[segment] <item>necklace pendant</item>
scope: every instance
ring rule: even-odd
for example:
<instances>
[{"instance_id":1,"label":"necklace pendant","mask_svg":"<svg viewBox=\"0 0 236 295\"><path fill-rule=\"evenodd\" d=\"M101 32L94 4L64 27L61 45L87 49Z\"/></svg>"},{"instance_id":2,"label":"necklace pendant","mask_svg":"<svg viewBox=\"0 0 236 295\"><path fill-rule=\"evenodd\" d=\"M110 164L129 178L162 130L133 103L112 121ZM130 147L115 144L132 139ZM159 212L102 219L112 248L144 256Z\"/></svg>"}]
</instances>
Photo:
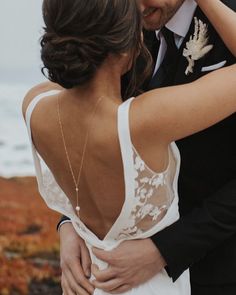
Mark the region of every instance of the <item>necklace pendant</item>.
<instances>
[{"instance_id":1,"label":"necklace pendant","mask_svg":"<svg viewBox=\"0 0 236 295\"><path fill-rule=\"evenodd\" d=\"M78 215L80 211L80 207L79 206L75 206L77 207L75 208L77 212Z\"/></svg>"}]
</instances>

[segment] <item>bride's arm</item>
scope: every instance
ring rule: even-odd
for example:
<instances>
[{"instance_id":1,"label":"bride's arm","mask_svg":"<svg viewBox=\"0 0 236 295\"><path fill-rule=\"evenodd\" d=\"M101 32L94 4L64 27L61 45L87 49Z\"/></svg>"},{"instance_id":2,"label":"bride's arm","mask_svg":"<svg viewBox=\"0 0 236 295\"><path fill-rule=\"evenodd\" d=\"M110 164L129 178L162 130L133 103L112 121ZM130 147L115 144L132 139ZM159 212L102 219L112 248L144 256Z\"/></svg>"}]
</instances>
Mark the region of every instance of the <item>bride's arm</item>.
<instances>
[{"instance_id":1,"label":"bride's arm","mask_svg":"<svg viewBox=\"0 0 236 295\"><path fill-rule=\"evenodd\" d=\"M236 13L224 4L219 0L195 0L204 13L215 28L218 33L226 45L232 53L234 55L236 55Z\"/></svg>"},{"instance_id":2,"label":"bride's arm","mask_svg":"<svg viewBox=\"0 0 236 295\"><path fill-rule=\"evenodd\" d=\"M138 130L148 139L156 140L158 144L163 143L163 144L183 138L211 126L236 112L236 64L213 72L191 83L183 85L152 90L143 94L133 102L131 109L133 126L138 126Z\"/></svg>"}]
</instances>

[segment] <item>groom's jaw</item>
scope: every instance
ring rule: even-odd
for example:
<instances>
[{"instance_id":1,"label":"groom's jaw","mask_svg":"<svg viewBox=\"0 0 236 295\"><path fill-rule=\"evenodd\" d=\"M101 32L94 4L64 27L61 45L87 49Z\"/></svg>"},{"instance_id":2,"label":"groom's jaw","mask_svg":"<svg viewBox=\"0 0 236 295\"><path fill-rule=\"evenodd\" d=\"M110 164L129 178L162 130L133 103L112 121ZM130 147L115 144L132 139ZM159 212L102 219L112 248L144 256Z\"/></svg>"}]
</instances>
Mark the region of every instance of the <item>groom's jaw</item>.
<instances>
[{"instance_id":1,"label":"groom's jaw","mask_svg":"<svg viewBox=\"0 0 236 295\"><path fill-rule=\"evenodd\" d=\"M140 0L140 7L143 15L143 19L144 27L148 30L157 30L164 26L174 15L176 12L181 6L183 4L184 0Z\"/></svg>"},{"instance_id":2,"label":"groom's jaw","mask_svg":"<svg viewBox=\"0 0 236 295\"><path fill-rule=\"evenodd\" d=\"M145 9L142 14L143 14L143 21L145 29L150 30L157 30L161 28L163 26L162 21L162 10L158 8L151 8L151 7Z\"/></svg>"}]
</instances>

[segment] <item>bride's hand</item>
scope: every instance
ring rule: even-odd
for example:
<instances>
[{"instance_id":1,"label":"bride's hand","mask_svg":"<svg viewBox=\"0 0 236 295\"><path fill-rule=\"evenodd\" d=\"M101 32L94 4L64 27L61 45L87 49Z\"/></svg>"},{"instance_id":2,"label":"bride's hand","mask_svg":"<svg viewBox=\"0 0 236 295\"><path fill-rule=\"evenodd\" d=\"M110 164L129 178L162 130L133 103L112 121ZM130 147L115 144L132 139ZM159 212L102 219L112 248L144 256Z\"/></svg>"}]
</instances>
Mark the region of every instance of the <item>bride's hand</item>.
<instances>
[{"instance_id":1,"label":"bride's hand","mask_svg":"<svg viewBox=\"0 0 236 295\"><path fill-rule=\"evenodd\" d=\"M108 263L109 267L104 270L99 270L97 266L92 265L92 272L96 279L93 283L95 287L112 294L116 294L125 292L147 281L162 270L166 265L164 260L159 251L151 240L152 239L145 239L143 240L138 240L126 241L113 250L111 251L106 251L94 248L93 251L96 257Z\"/></svg>"},{"instance_id":2,"label":"bride's hand","mask_svg":"<svg viewBox=\"0 0 236 295\"><path fill-rule=\"evenodd\" d=\"M73 294L88 295L93 294L94 288L91 284L88 278L91 274L90 270L91 268L91 261L89 253L87 248L83 240L78 235L75 231L71 223L66 223L61 225L59 232L60 238L60 261L62 272L62 277L61 282L63 293L63 295L69 295Z\"/></svg>"}]
</instances>

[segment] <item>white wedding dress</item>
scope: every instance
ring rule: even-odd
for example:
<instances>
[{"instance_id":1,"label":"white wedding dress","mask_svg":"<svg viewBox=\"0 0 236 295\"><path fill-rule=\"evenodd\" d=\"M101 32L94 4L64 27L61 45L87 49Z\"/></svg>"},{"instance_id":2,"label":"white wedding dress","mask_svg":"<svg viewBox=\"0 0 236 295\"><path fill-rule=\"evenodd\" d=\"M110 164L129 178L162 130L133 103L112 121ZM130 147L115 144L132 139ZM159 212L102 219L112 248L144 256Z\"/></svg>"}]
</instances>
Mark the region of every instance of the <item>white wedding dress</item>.
<instances>
[{"instance_id":1,"label":"white wedding dress","mask_svg":"<svg viewBox=\"0 0 236 295\"><path fill-rule=\"evenodd\" d=\"M90 250L92 246L107 250L115 248L124 240L139 239L147 238L155 234L176 221L179 217L178 204L177 184L180 162L180 156L176 144L172 143L169 148L169 164L166 170L161 173L156 173L149 168L141 158L131 142L129 123L129 109L132 98L121 104L118 110L118 133L122 157L124 171L125 189L125 200L119 216L103 240L100 239L90 230L83 223L76 214L69 200L55 180L53 175L37 151L32 141L31 136L30 120L31 115L37 104L43 97L56 94L58 90L54 90L42 94L34 98L28 107L26 114L26 122L31 143L39 190L41 195L49 207L70 218L74 227L77 232L85 241L90 251L92 262L98 265L100 269L105 269L108 265L95 257ZM136 295L190 295L190 289L189 270L185 271L174 283L163 268L163 271L156 275L147 282L123 294ZM94 293L96 295L102 295L109 294L97 288Z\"/></svg>"}]
</instances>

